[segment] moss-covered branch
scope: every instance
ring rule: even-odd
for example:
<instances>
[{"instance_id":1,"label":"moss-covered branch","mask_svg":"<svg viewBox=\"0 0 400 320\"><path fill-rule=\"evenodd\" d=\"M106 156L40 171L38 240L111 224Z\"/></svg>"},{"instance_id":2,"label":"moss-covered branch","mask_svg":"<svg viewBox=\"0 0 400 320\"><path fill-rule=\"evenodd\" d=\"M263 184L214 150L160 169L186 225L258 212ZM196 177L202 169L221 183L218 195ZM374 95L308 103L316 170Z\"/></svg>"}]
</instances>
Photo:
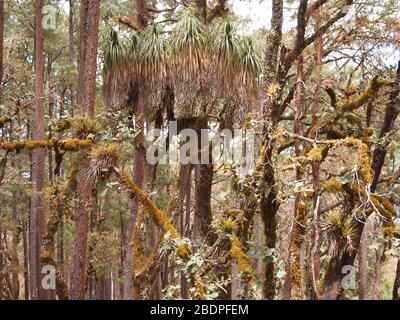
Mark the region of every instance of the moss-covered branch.
<instances>
[{"instance_id":1,"label":"moss-covered branch","mask_svg":"<svg viewBox=\"0 0 400 320\"><path fill-rule=\"evenodd\" d=\"M347 112L352 111L361 107L368 101L374 98L377 94L380 88L384 86L389 86L393 84L392 82L384 80L379 79L379 77L375 76L371 81L368 87L363 93L353 100L349 101L346 101L341 107L341 108L343 112Z\"/></svg>"},{"instance_id":2,"label":"moss-covered branch","mask_svg":"<svg viewBox=\"0 0 400 320\"><path fill-rule=\"evenodd\" d=\"M123 170L113 169L122 183L137 199L145 208L150 215L153 219L156 225L164 231L170 234L171 238L175 240L179 239L179 235L177 230L172 224L165 213L158 208L156 206L151 200L135 183Z\"/></svg>"},{"instance_id":3,"label":"moss-covered branch","mask_svg":"<svg viewBox=\"0 0 400 320\"><path fill-rule=\"evenodd\" d=\"M171 222L166 213L156 207L156 206L151 200L135 183L124 171L114 168L114 171L122 183L128 190L128 191L134 195L139 203L143 206L145 211L150 215L157 226L162 230L162 234L167 232L174 241L179 241L180 237L178 232ZM154 270L148 268L157 268L160 257L160 253L153 249L149 262L140 271L136 273L134 281L138 281L143 280L148 277L145 275ZM192 298L201 299L205 299L205 289L198 274L190 274L190 282L192 286L196 288L195 296ZM184 260L189 260L190 250L186 244L181 244L176 250L177 255ZM154 248L159 248L159 243L157 243ZM158 241L161 241L160 236ZM140 283L138 287L140 288Z\"/></svg>"},{"instance_id":4,"label":"moss-covered branch","mask_svg":"<svg viewBox=\"0 0 400 320\"><path fill-rule=\"evenodd\" d=\"M81 149L86 148L92 145L95 141L88 139L73 139L57 140L51 139L49 140L32 140L12 142L0 142L0 149L10 151L19 151L24 149L31 150L39 148L46 148L53 149L57 147L59 150L68 151L77 151Z\"/></svg>"}]
</instances>

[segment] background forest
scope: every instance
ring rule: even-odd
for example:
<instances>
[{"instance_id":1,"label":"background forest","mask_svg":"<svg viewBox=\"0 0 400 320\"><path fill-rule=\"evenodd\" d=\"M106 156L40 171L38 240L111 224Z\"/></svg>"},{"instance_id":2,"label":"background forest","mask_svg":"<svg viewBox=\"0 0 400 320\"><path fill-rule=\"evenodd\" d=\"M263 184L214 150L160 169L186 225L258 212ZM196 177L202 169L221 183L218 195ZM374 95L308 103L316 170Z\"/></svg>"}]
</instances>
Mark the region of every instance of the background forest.
<instances>
[{"instance_id":1,"label":"background forest","mask_svg":"<svg viewBox=\"0 0 400 320\"><path fill-rule=\"evenodd\" d=\"M398 115L400 111L400 6L397 0L270 0L259 1L195 0L51 0L0 0L0 300L73 299L308 299L400 299L400 136ZM214 132L241 128L254 131L254 167L244 175L239 174L240 163L219 160L209 164L149 163L145 155L152 142L147 132L157 127L170 136L169 121L176 121L178 130L193 129L200 138L202 128ZM211 155L211 145L198 146L198 151ZM262 9L263 21L246 7Z\"/></svg>"}]
</instances>

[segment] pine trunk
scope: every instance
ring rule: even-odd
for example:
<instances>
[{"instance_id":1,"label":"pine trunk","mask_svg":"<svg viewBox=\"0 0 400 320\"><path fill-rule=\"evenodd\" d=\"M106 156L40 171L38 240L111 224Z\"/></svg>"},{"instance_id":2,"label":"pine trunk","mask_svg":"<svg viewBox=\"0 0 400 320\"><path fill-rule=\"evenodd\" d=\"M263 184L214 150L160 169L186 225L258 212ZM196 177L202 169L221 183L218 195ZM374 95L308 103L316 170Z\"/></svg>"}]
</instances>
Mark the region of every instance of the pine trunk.
<instances>
[{"instance_id":1,"label":"pine trunk","mask_svg":"<svg viewBox=\"0 0 400 320\"><path fill-rule=\"evenodd\" d=\"M135 139L136 148L134 152L133 177L134 182L141 188L143 187L145 168L145 161L144 154L142 149L144 141L144 119L145 115L144 96L143 88L139 84L138 92L138 96L136 105L135 116L136 125L139 132ZM131 300L133 296L133 272L132 274L133 264L132 249L131 242L135 228L138 211L138 202L133 198L130 204L130 215L128 224L126 241L124 242L125 252L123 264L123 300ZM136 0L136 4L137 14L136 18L139 29L143 30L146 26L145 11L145 0Z\"/></svg>"},{"instance_id":2,"label":"pine trunk","mask_svg":"<svg viewBox=\"0 0 400 320\"><path fill-rule=\"evenodd\" d=\"M41 287L41 270L39 257L41 244L41 239L45 226L45 216L43 198L43 194L45 171L45 151L43 148L33 149L32 156L32 186L33 194L31 198L30 227L30 268L31 290L31 296L32 300L44 298L44 293ZM35 13L35 97L33 127L33 140L41 140L45 139L44 104L44 41L42 21L43 17L42 11L44 0L36 0Z\"/></svg>"},{"instance_id":3,"label":"pine trunk","mask_svg":"<svg viewBox=\"0 0 400 320\"><path fill-rule=\"evenodd\" d=\"M98 47L98 32L100 8L100 0L81 0L80 33L79 87L79 100L82 111L87 117L93 117L96 92L97 51ZM71 299L78 300L84 299L85 293L86 272L87 264L87 244L89 228L89 208L91 204L91 187L86 179L84 178L89 165L89 161L85 151L81 151L78 156L79 162L77 193L80 197L77 209L77 214L75 224L75 234L72 271L71 286Z\"/></svg>"},{"instance_id":4,"label":"pine trunk","mask_svg":"<svg viewBox=\"0 0 400 320\"><path fill-rule=\"evenodd\" d=\"M4 48L3 50L4 42L4 0L0 0L0 98L1 100L2 92L2 84L4 72L4 67L3 54Z\"/></svg>"}]
</instances>

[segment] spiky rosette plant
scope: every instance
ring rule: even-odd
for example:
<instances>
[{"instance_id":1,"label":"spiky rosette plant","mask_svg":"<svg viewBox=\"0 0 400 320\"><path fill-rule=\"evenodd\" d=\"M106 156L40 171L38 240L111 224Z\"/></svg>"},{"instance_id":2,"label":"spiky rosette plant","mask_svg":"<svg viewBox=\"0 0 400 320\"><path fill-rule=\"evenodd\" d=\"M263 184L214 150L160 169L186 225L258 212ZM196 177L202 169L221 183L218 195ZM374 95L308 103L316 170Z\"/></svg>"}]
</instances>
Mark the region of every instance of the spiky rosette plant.
<instances>
[{"instance_id":1,"label":"spiky rosette plant","mask_svg":"<svg viewBox=\"0 0 400 320\"><path fill-rule=\"evenodd\" d=\"M174 55L174 58L172 66L175 78L184 81L189 81L194 76L198 76L202 74L206 67L205 51L207 38L207 29L204 23L191 11L187 11L182 14L180 19L176 25L172 35L171 41L172 51Z\"/></svg>"},{"instance_id":2,"label":"spiky rosette plant","mask_svg":"<svg viewBox=\"0 0 400 320\"><path fill-rule=\"evenodd\" d=\"M349 248L351 248L355 230L354 229L351 223L351 217L347 217L343 218L338 210L334 210L329 212L325 215L321 221L321 229L326 235L329 240L329 254L333 256L337 255L339 248L344 248L347 243Z\"/></svg>"},{"instance_id":3,"label":"spiky rosette plant","mask_svg":"<svg viewBox=\"0 0 400 320\"><path fill-rule=\"evenodd\" d=\"M93 136L98 134L102 130L102 126L95 120L90 117L86 116L79 116L74 119L70 121L70 126L72 130L74 133L74 135L80 139L85 139L91 135Z\"/></svg>"},{"instance_id":4,"label":"spiky rosette plant","mask_svg":"<svg viewBox=\"0 0 400 320\"><path fill-rule=\"evenodd\" d=\"M151 25L140 34L134 32L129 36L121 36L111 27L107 27L102 33L104 60L103 87L103 95L107 106L112 109L120 109L128 106L137 99L138 88L140 87L144 94L146 112L146 116L151 120L157 112L162 107L161 103L167 84L167 75L169 55L168 44L163 32L157 25Z\"/></svg>"},{"instance_id":5,"label":"spiky rosette plant","mask_svg":"<svg viewBox=\"0 0 400 320\"><path fill-rule=\"evenodd\" d=\"M169 56L167 39L165 37L161 29L156 25L150 25L144 32L140 42L140 51L139 55L140 63L139 69L142 76L150 86L156 86L166 78L167 74L168 56Z\"/></svg>"},{"instance_id":6,"label":"spiky rosette plant","mask_svg":"<svg viewBox=\"0 0 400 320\"><path fill-rule=\"evenodd\" d=\"M156 25L150 25L144 32L140 41L139 62L139 71L143 82L141 83L142 89L145 93L145 99L146 115L151 121L162 106L162 101L168 82L168 71L170 58L170 52L167 40L162 30Z\"/></svg>"},{"instance_id":7,"label":"spiky rosette plant","mask_svg":"<svg viewBox=\"0 0 400 320\"><path fill-rule=\"evenodd\" d=\"M235 81L238 76L241 53L241 42L231 21L226 18L216 29L213 33L213 41L211 44L210 50L212 55L213 63L215 69L218 88L224 92L219 94L225 94L230 90L235 89Z\"/></svg>"},{"instance_id":8,"label":"spiky rosette plant","mask_svg":"<svg viewBox=\"0 0 400 320\"><path fill-rule=\"evenodd\" d=\"M220 118L222 121L222 126L229 128L235 125L239 125L243 122L245 115L251 111L252 106L256 104L258 96L258 78L261 72L261 55L250 37L246 37L242 38L238 36L231 21L225 19L214 34L214 44L210 49L213 53L213 66L216 76L215 83L216 89L216 94L219 99L224 99L223 107L220 112Z\"/></svg>"},{"instance_id":9,"label":"spiky rosette plant","mask_svg":"<svg viewBox=\"0 0 400 320\"><path fill-rule=\"evenodd\" d=\"M262 69L262 60L261 53L260 49L256 47L252 38L250 37L244 37L241 41L241 52L239 57L237 81L236 85L242 88L243 92L249 100L253 101L258 99L259 87L259 77L261 73Z\"/></svg>"},{"instance_id":10,"label":"spiky rosette plant","mask_svg":"<svg viewBox=\"0 0 400 320\"><path fill-rule=\"evenodd\" d=\"M172 64L171 69L171 78L174 84L175 100L175 115L177 119L181 119L197 117L203 115L208 111L203 108L208 105L208 99L210 98L209 85L212 81L209 72L210 60L206 48L208 36L209 36L207 26L191 11L185 11L180 18L175 27L172 33L171 38Z\"/></svg>"},{"instance_id":11,"label":"spiky rosette plant","mask_svg":"<svg viewBox=\"0 0 400 320\"><path fill-rule=\"evenodd\" d=\"M106 105L112 109L120 109L126 106L129 99L130 92L132 91L138 81L137 61L138 59L138 36L136 33L132 33L129 37L119 36L115 29L110 26L108 26L102 31L101 36L104 58L103 85L103 95Z\"/></svg>"},{"instance_id":12,"label":"spiky rosette plant","mask_svg":"<svg viewBox=\"0 0 400 320\"><path fill-rule=\"evenodd\" d=\"M118 160L119 150L118 145L110 143L102 143L94 146L91 151L89 156L90 160L90 164L87 169L85 176L85 178L89 185L94 186L98 182L103 182L107 180L113 171L113 169L116 164Z\"/></svg>"}]
</instances>

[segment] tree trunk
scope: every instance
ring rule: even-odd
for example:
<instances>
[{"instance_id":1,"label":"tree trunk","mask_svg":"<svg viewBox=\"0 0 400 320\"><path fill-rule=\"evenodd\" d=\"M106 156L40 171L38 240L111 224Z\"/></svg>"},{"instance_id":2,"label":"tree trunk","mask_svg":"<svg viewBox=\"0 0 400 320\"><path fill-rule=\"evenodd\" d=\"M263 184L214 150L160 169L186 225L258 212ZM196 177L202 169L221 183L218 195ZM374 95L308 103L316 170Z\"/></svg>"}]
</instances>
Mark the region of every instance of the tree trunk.
<instances>
[{"instance_id":1,"label":"tree trunk","mask_svg":"<svg viewBox=\"0 0 400 320\"><path fill-rule=\"evenodd\" d=\"M133 175L133 179L137 185L141 188L143 187L145 172L145 156L142 149L144 138L144 106L143 93L139 92L136 110L136 119L137 129L139 132L135 139L136 149L134 152ZM133 197L130 204L130 215L127 232L127 236L125 246L125 253L123 273L124 275L124 300L132 300L132 281L133 277L132 270L132 246L131 244L135 228L138 209L138 203Z\"/></svg>"},{"instance_id":2,"label":"tree trunk","mask_svg":"<svg viewBox=\"0 0 400 320\"><path fill-rule=\"evenodd\" d=\"M344 266L353 266L357 251L354 250L354 248L350 248L346 245L342 248L338 248L338 253L333 256L329 262L327 270L325 275L324 282L324 286L322 294L322 298L325 300L335 300L339 299L342 293L343 289L341 282L344 276L342 272ZM352 194L347 194L344 200L345 204L341 217L341 221L343 221L343 217L347 217L351 216L355 204L354 199ZM359 238L353 238L354 243L359 244L362 231L355 228L354 231L356 237L359 233ZM355 227L362 228L363 226L362 224L359 224Z\"/></svg>"},{"instance_id":3,"label":"tree trunk","mask_svg":"<svg viewBox=\"0 0 400 320\"><path fill-rule=\"evenodd\" d=\"M78 158L81 167L78 173L78 181L77 193L80 197L79 201L77 205L75 224L75 235L73 255L73 259L71 283L71 299L76 300L83 300L85 295L85 290L87 259L87 241L89 229L88 207L90 204L91 194L90 186L86 183L85 174L87 166L89 166L89 162L86 155L81 153Z\"/></svg>"},{"instance_id":4,"label":"tree trunk","mask_svg":"<svg viewBox=\"0 0 400 320\"><path fill-rule=\"evenodd\" d=\"M368 232L368 224L367 226L368 221L367 221L364 227L363 233L362 234L358 260L359 264L359 299L362 300L367 300L367 286L368 264L368 241L369 237Z\"/></svg>"},{"instance_id":5,"label":"tree trunk","mask_svg":"<svg viewBox=\"0 0 400 320\"><path fill-rule=\"evenodd\" d=\"M135 140L136 149L134 152L133 177L134 181L141 189L143 185L145 168L145 157L143 149L142 151L144 140L144 119L145 115L144 96L143 88L140 84L138 90L138 95L135 113L135 121L139 132ZM124 293L123 300L131 300L133 296L133 276L132 272L133 266L132 247L131 242L133 238L138 210L138 202L133 198L130 204L130 215L128 224L126 241L124 245L125 249L125 254L123 264L123 283ZM136 0L136 6L137 12L136 19L138 28L142 30L146 27L145 8L145 0Z\"/></svg>"},{"instance_id":6,"label":"tree trunk","mask_svg":"<svg viewBox=\"0 0 400 320\"><path fill-rule=\"evenodd\" d=\"M306 210L306 206L302 199L301 193L297 193L295 198L294 215L293 238L291 250L291 265L290 274L292 281L292 288L291 292L294 298L299 299L303 298L302 289L302 283L303 277L301 265L301 248L305 232ZM302 55L300 55L298 60L296 90L296 106L294 122L294 133L302 136L302 129L301 120L303 113L305 93L303 79L303 66L304 60ZM297 138L294 145L296 157L301 156L301 142ZM303 175L300 168L296 168L296 180L301 181Z\"/></svg>"},{"instance_id":7,"label":"tree trunk","mask_svg":"<svg viewBox=\"0 0 400 320\"><path fill-rule=\"evenodd\" d=\"M45 165L45 151L43 148L33 149L32 156L32 174L33 190L30 220L30 272L32 299L42 299L44 293L41 289L41 269L39 259L39 254L41 243L41 239L45 225L45 218L43 198L42 192L44 187ZM36 0L35 13L35 103L34 107L33 140L43 140L45 136L44 109L44 41L42 21L43 17L42 11L43 5L43 0Z\"/></svg>"},{"instance_id":8,"label":"tree trunk","mask_svg":"<svg viewBox=\"0 0 400 320\"><path fill-rule=\"evenodd\" d=\"M27 234L28 232L26 224L23 221L22 226L22 230L23 250L23 262L24 272L23 270L24 278L24 297L25 301L30 299L30 294L29 296L30 291L29 274L29 263L28 259L29 253Z\"/></svg>"},{"instance_id":9,"label":"tree trunk","mask_svg":"<svg viewBox=\"0 0 400 320\"><path fill-rule=\"evenodd\" d=\"M2 92L2 85L4 70L3 54L4 38L4 0L0 0L0 98L1 100Z\"/></svg>"},{"instance_id":10,"label":"tree trunk","mask_svg":"<svg viewBox=\"0 0 400 320\"><path fill-rule=\"evenodd\" d=\"M16 228L13 230L12 237L12 260L11 262L12 274L11 278L12 282L12 296L14 300L18 300L19 296L19 284L18 271L19 267L18 252L19 232L18 228L19 222L17 216L17 206L18 196L16 190L12 190L12 196L11 200L12 204L12 214L11 216ZM16 165L15 156L13 153L11 161L11 167L16 171ZM10 132L11 143L13 140L13 134L14 130L12 121L10 124L10 128L11 134Z\"/></svg>"},{"instance_id":11,"label":"tree trunk","mask_svg":"<svg viewBox=\"0 0 400 320\"><path fill-rule=\"evenodd\" d=\"M110 272L103 276L103 299L106 300L111 300L112 298L112 287L111 270ZM110 222L111 218L111 197L112 195L111 190L108 190L105 195L104 204L104 222L107 227Z\"/></svg>"},{"instance_id":12,"label":"tree trunk","mask_svg":"<svg viewBox=\"0 0 400 320\"><path fill-rule=\"evenodd\" d=\"M193 233L197 245L201 245L204 241L211 243L214 237L210 233L210 228L212 219L211 204L212 183L214 172L214 167L212 163L212 151L211 146L207 147L209 142L208 136L201 133L202 130L208 130L208 121L207 117L202 119L198 119L196 124L195 124L197 132L199 150L203 150L201 153L206 153L210 164L202 163L196 165L195 184L195 212L193 224ZM199 154L200 163L203 157Z\"/></svg>"},{"instance_id":13,"label":"tree trunk","mask_svg":"<svg viewBox=\"0 0 400 320\"><path fill-rule=\"evenodd\" d=\"M3 298L4 294L3 295L5 276L5 272L2 270L6 269L4 267L4 263L3 250L2 237L1 235L2 231L0 228L0 301L4 299Z\"/></svg>"},{"instance_id":14,"label":"tree trunk","mask_svg":"<svg viewBox=\"0 0 400 320\"><path fill-rule=\"evenodd\" d=\"M214 168L212 164L199 164L198 167L198 176L195 181L196 186L195 189L195 213L193 225L193 230L195 238L197 245L201 245L206 239L211 241L209 233L212 219L211 208L211 196L212 188L213 172L213 168Z\"/></svg>"},{"instance_id":15,"label":"tree trunk","mask_svg":"<svg viewBox=\"0 0 400 320\"><path fill-rule=\"evenodd\" d=\"M397 266L395 278L393 289L393 300L400 300L400 291L399 293L400 286L400 259L399 257L397 264Z\"/></svg>"},{"instance_id":16,"label":"tree trunk","mask_svg":"<svg viewBox=\"0 0 400 320\"><path fill-rule=\"evenodd\" d=\"M313 236L312 255L311 260L312 268L313 296L312 298L317 299L319 295L318 288L318 283L320 276L321 243L320 234L320 199L319 194L320 184L319 163L314 161L312 165L313 191L314 189L313 202ZM323 36L318 36L315 42L315 60L318 77L316 83L312 108L312 127L317 127L319 122L318 113L320 108L321 92L321 82L322 80L320 76L321 73L323 53ZM317 33L320 26L320 10L318 10L315 15L316 23L315 29Z\"/></svg>"},{"instance_id":17,"label":"tree trunk","mask_svg":"<svg viewBox=\"0 0 400 320\"><path fill-rule=\"evenodd\" d=\"M12 235L12 265L11 263L12 269L12 296L14 300L18 300L19 296L19 284L18 271L19 267L18 252L18 246L19 238L18 240L19 231L17 230L18 226L17 213L17 193L14 189L12 192L12 218L15 224L15 229Z\"/></svg>"},{"instance_id":18,"label":"tree trunk","mask_svg":"<svg viewBox=\"0 0 400 320\"><path fill-rule=\"evenodd\" d=\"M98 35L100 0L82 0L81 3L80 38L79 85L80 89L79 96L79 101L83 112L91 118L94 114L94 109L96 82ZM89 222L88 207L91 203L91 187L88 182L84 177L89 164L89 160L85 151L81 151L78 156L79 161L78 180L77 192L80 197L77 210L77 214L75 224L75 234L73 260L71 287L71 300L83 299L85 294L85 283L87 260L87 243L89 227Z\"/></svg>"},{"instance_id":19,"label":"tree trunk","mask_svg":"<svg viewBox=\"0 0 400 320\"><path fill-rule=\"evenodd\" d=\"M261 157L264 167L262 177L262 181L264 192L262 193L260 205L261 216L264 224L265 244L268 248L276 248L276 242L277 238L276 229L277 225L276 218L279 204L276 200L278 193L277 181L275 175L273 164L273 145L269 135L269 130L276 125L277 104L276 97L264 97L263 110L263 115L264 119L270 119L270 129L266 124L263 129L264 145L267 146L262 152ZM279 70L278 65L279 49L281 45L282 39L283 9L283 0L272 0L272 7L271 30L267 38L267 46L265 52L265 69L264 86L267 93L269 87L277 83ZM266 263L265 272L265 276L263 284L263 296L267 299L273 299L275 295L276 278L275 275L275 265L272 261Z\"/></svg>"},{"instance_id":20,"label":"tree trunk","mask_svg":"<svg viewBox=\"0 0 400 320\"><path fill-rule=\"evenodd\" d=\"M186 191L186 202L185 215L181 214L181 236L184 237L190 237L190 223L191 203L191 199L192 181L191 174L190 174ZM182 271L181 276L181 298L184 299L189 299L189 284L186 278L186 276Z\"/></svg>"},{"instance_id":21,"label":"tree trunk","mask_svg":"<svg viewBox=\"0 0 400 320\"><path fill-rule=\"evenodd\" d=\"M83 97L84 73L85 61L86 49L88 26L88 16L89 4L90 0L80 0L80 14L79 37L79 44L78 67L78 102L80 105L82 111ZM69 36L71 38L71 33ZM69 41L71 44L71 39Z\"/></svg>"},{"instance_id":22,"label":"tree trunk","mask_svg":"<svg viewBox=\"0 0 400 320\"><path fill-rule=\"evenodd\" d=\"M75 0L69 0L69 8L68 25L69 47L69 61L70 65L75 64L76 60L75 54L74 33L74 26L75 4ZM70 95L71 107L72 105L71 112L71 117L75 116L74 115L74 110L73 106L77 103L76 98L76 89L70 83L69 87Z\"/></svg>"},{"instance_id":23,"label":"tree trunk","mask_svg":"<svg viewBox=\"0 0 400 320\"><path fill-rule=\"evenodd\" d=\"M207 0L196 0L196 8L198 16L205 22L207 21Z\"/></svg>"},{"instance_id":24,"label":"tree trunk","mask_svg":"<svg viewBox=\"0 0 400 320\"><path fill-rule=\"evenodd\" d=\"M271 164L272 158L272 147L267 148L266 159L270 160L266 163L266 167L263 179L266 189L262 196L260 205L261 215L263 219L265 236L266 241L265 244L267 248L276 249L277 233L277 225L276 216L278 211L279 205L277 201L278 189L274 169ZM275 295L276 284L275 265L273 261L267 261L265 269L265 276L263 286L263 294L266 299L273 299Z\"/></svg>"},{"instance_id":25,"label":"tree trunk","mask_svg":"<svg viewBox=\"0 0 400 320\"><path fill-rule=\"evenodd\" d=\"M380 298L380 289L382 274L382 256L378 248L375 252L375 270L374 281L372 289L372 300L379 300Z\"/></svg>"},{"instance_id":26,"label":"tree trunk","mask_svg":"<svg viewBox=\"0 0 400 320\"><path fill-rule=\"evenodd\" d=\"M124 217L122 212L121 210L119 215L120 227L120 250L120 267L118 271L118 277L123 280L124 280L123 274L124 263L126 246L125 247L127 234L125 225L124 221ZM118 283L118 291L119 299L122 300L124 296L124 281L122 283ZM119 197L119 204L121 207L121 200Z\"/></svg>"}]
</instances>

